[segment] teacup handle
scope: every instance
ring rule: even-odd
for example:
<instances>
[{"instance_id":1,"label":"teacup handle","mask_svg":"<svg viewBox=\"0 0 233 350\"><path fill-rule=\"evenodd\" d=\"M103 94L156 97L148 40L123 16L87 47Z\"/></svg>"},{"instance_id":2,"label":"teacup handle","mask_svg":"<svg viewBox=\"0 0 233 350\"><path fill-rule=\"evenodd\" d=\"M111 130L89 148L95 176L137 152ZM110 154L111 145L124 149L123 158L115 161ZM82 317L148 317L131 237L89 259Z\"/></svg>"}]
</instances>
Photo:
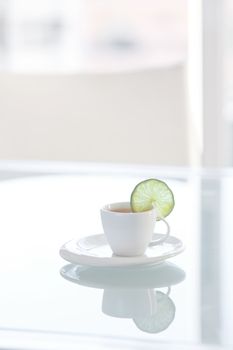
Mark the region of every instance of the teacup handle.
<instances>
[{"instance_id":1,"label":"teacup handle","mask_svg":"<svg viewBox=\"0 0 233 350\"><path fill-rule=\"evenodd\" d=\"M160 239L152 240L149 245L150 246L152 246L160 244L167 240L168 236L169 238L170 232L170 227L168 223L165 219L161 218L159 219L164 222L166 226L167 231L166 232L164 236Z\"/></svg>"}]
</instances>

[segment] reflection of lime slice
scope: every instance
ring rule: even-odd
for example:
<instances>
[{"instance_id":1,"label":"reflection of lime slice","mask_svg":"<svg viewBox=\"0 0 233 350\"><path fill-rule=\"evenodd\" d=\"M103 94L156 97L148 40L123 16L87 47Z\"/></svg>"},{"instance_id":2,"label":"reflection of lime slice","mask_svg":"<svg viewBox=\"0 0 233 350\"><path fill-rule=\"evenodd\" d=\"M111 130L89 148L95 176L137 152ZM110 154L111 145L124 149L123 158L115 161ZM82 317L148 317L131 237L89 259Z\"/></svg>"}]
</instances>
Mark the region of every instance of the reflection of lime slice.
<instances>
[{"instance_id":1,"label":"reflection of lime slice","mask_svg":"<svg viewBox=\"0 0 233 350\"><path fill-rule=\"evenodd\" d=\"M156 291L157 305L157 309L154 315L150 315L146 317L138 317L133 319L134 322L139 329L145 332L150 333L158 333L163 331L168 328L168 327L172 322L174 320L176 308L173 302L169 297L169 296L159 291Z\"/></svg>"},{"instance_id":2,"label":"reflection of lime slice","mask_svg":"<svg viewBox=\"0 0 233 350\"><path fill-rule=\"evenodd\" d=\"M168 216L173 209L175 204L173 194L171 190L165 182L155 179L149 179L139 183L134 189L131 195L130 203L131 201L131 207L134 212L138 212L145 211L150 209L154 206L157 210L157 220L164 217Z\"/></svg>"}]
</instances>

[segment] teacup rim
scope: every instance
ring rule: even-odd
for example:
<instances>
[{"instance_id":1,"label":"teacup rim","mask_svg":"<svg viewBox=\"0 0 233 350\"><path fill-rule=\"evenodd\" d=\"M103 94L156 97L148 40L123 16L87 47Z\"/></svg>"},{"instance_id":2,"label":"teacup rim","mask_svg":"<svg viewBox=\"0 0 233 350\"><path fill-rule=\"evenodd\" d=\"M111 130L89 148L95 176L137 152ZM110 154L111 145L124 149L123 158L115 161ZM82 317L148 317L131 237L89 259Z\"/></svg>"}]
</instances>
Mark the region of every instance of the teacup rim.
<instances>
[{"instance_id":1,"label":"teacup rim","mask_svg":"<svg viewBox=\"0 0 233 350\"><path fill-rule=\"evenodd\" d=\"M104 205L101 209L101 211L106 212L110 212L116 215L140 215L154 211L156 211L156 208L152 207L151 209L145 211L139 212L126 212L128 213L122 212L115 212L110 209L111 204L112 205L116 206L116 208L118 207L131 208L131 206L130 202L125 201L123 202L112 202Z\"/></svg>"}]
</instances>

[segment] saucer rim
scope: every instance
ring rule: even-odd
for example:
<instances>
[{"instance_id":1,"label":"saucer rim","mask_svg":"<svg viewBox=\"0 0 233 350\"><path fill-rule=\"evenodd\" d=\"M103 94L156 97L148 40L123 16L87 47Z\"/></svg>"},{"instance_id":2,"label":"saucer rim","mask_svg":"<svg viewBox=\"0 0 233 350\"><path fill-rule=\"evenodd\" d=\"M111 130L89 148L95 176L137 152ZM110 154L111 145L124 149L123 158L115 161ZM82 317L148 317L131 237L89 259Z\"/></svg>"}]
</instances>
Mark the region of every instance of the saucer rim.
<instances>
[{"instance_id":1,"label":"saucer rim","mask_svg":"<svg viewBox=\"0 0 233 350\"><path fill-rule=\"evenodd\" d=\"M167 241L171 240L175 240L181 246L163 256L150 256L152 257L144 256L126 257L120 256L106 257L96 256L92 256L87 254L83 254L84 250L79 252L71 251L69 247L73 245L74 246L78 247L80 241L86 240L93 237L102 239L106 236L103 234L95 234L86 236L79 239L72 239L67 242L61 247L59 252L61 257L65 260L71 263L85 266L100 267L112 267L131 266L153 264L158 264L166 260L176 256L184 251L185 247L182 241L178 238L174 236L169 236ZM163 234L154 234L160 236Z\"/></svg>"}]
</instances>

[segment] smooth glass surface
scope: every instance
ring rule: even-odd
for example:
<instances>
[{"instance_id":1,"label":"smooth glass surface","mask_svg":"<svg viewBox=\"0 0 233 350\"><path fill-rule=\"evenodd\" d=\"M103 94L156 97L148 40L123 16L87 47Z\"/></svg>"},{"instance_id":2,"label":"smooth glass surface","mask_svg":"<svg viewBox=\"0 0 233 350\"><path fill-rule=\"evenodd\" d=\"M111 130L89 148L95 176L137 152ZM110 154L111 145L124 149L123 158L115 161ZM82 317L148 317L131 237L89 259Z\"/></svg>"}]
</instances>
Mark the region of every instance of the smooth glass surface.
<instances>
[{"instance_id":1,"label":"smooth glass surface","mask_svg":"<svg viewBox=\"0 0 233 350\"><path fill-rule=\"evenodd\" d=\"M231 328L233 318L232 247L232 238L233 176L231 172L226 173L179 171L171 169L136 167L131 170L126 167L77 166L70 171L66 168L58 170L50 165L43 171L21 171L9 165L1 166L0 179L0 214L1 250L0 259L1 267L0 330L37 332L41 333L78 336L104 337L126 341L145 342L144 348L161 343L193 345L198 344L233 345L233 338ZM186 249L183 253L159 265L142 266L126 268L100 268L71 265L58 256L61 245L72 238L78 239L89 235L102 233L99 209L108 202L128 201L132 188L141 180L153 176L162 179L173 189L176 201L175 209L168 218L172 234L184 242Z\"/></svg>"}]
</instances>

